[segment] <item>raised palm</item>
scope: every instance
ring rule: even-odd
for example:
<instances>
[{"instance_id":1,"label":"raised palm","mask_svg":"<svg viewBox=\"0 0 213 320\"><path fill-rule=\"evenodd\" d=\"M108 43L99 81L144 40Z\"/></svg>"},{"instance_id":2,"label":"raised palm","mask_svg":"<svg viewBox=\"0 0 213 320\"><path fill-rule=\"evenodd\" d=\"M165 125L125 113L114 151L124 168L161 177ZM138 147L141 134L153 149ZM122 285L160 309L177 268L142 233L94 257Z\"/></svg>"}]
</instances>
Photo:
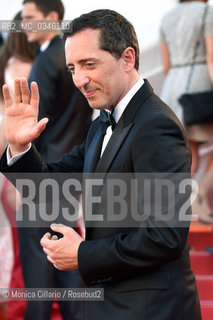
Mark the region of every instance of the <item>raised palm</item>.
<instances>
[{"instance_id":1,"label":"raised palm","mask_svg":"<svg viewBox=\"0 0 213 320\"><path fill-rule=\"evenodd\" d=\"M11 97L8 86L6 85L3 86L3 92L6 108L6 132L7 138L10 144L10 148L12 155L19 153L27 149L30 142L37 138L44 129L48 121L48 118L43 118L38 122L37 117L38 119L39 94L38 87L35 81L31 83L31 94L30 92L26 78L15 78L15 91L14 102Z\"/></svg>"}]
</instances>

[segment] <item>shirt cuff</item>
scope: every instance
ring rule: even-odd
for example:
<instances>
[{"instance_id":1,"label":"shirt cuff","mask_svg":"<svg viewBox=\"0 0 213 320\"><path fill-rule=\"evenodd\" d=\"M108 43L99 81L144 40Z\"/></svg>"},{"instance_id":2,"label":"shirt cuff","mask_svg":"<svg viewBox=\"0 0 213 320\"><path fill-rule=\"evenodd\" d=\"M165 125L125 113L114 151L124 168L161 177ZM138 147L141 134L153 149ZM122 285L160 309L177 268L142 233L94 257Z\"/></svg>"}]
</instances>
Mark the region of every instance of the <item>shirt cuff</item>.
<instances>
[{"instance_id":1,"label":"shirt cuff","mask_svg":"<svg viewBox=\"0 0 213 320\"><path fill-rule=\"evenodd\" d=\"M6 154L7 160L7 165L10 166L12 165L20 159L23 155L29 151L32 146L31 142L29 148L25 151L19 154L12 157L11 156L9 146L8 144Z\"/></svg>"}]
</instances>

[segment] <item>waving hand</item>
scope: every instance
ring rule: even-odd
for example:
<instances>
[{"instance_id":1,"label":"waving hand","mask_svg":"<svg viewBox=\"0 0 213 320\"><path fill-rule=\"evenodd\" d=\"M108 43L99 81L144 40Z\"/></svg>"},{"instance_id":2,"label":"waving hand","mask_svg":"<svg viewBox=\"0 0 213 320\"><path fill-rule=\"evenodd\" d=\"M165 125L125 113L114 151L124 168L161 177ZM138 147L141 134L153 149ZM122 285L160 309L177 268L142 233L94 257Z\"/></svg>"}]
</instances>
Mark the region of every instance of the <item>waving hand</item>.
<instances>
[{"instance_id":1,"label":"waving hand","mask_svg":"<svg viewBox=\"0 0 213 320\"><path fill-rule=\"evenodd\" d=\"M29 143L38 137L45 128L49 118L43 118L38 123L39 93L37 83L32 81L31 86L31 94L30 92L26 78L15 78L15 93L14 102L11 97L8 86L6 85L3 86L3 91L4 99L6 107L6 133L10 146L10 151L12 156L20 153L24 151L29 147Z\"/></svg>"}]
</instances>

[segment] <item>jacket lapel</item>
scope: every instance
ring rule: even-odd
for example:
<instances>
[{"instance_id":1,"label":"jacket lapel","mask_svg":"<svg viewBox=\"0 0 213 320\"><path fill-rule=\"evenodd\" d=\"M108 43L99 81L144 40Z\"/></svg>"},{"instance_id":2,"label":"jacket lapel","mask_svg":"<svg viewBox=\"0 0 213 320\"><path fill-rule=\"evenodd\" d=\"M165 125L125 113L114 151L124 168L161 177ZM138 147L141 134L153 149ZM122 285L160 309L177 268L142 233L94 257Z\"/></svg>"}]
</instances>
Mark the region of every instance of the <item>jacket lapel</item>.
<instances>
[{"instance_id":1,"label":"jacket lapel","mask_svg":"<svg viewBox=\"0 0 213 320\"><path fill-rule=\"evenodd\" d=\"M84 163L84 169L83 171L87 173L90 172L94 172L95 168L96 165L98 161L98 157L100 156L100 143L102 139L101 127L99 127L91 142L87 152L86 157Z\"/></svg>"},{"instance_id":2,"label":"jacket lapel","mask_svg":"<svg viewBox=\"0 0 213 320\"><path fill-rule=\"evenodd\" d=\"M146 79L143 85L133 97L127 106L123 114L117 124L102 156L97 165L95 172L108 172L110 166L112 162L124 141L131 129L134 124L134 119L136 114L138 110L141 106L154 91Z\"/></svg>"},{"instance_id":3,"label":"jacket lapel","mask_svg":"<svg viewBox=\"0 0 213 320\"><path fill-rule=\"evenodd\" d=\"M126 127L123 127L123 119L120 120L118 124L117 124L109 141L104 151L104 152L97 165L95 172L103 172L101 173L107 172L120 147L128 134L133 124L133 123L128 124Z\"/></svg>"}]
</instances>

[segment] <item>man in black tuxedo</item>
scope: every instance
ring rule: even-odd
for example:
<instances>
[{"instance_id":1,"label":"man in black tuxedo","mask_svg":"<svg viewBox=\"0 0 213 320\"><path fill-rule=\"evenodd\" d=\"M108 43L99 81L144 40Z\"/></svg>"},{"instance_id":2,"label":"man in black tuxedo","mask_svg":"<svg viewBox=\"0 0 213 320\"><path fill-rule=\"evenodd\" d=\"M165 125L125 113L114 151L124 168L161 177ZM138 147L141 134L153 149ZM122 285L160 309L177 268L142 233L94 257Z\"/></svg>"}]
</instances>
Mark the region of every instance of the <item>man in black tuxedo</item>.
<instances>
[{"instance_id":1,"label":"man in black tuxedo","mask_svg":"<svg viewBox=\"0 0 213 320\"><path fill-rule=\"evenodd\" d=\"M85 241L69 226L51 225L52 231L63 233L63 238L58 239L56 235L45 234L40 241L48 260L59 270L79 270L87 286L91 288L104 288L104 301L86 301L84 319L95 320L121 319L136 320L164 320L201 319L199 302L194 275L190 266L187 238L188 234L188 223L181 221L181 212L187 196L179 191L179 185L190 170L190 162L191 158L184 134L177 119L171 110L154 93L148 81L141 79L138 74L139 58L139 50L137 38L133 27L124 17L111 10L96 10L72 21L66 35L65 50L67 66L72 74L74 83L85 96L92 108L101 110L101 116L93 122L85 141L80 147L75 147L69 154L65 155L57 162L49 164L42 164L40 156L30 142L44 130L49 119L44 118L37 123L35 111L38 107L38 89L36 83L31 84L31 98L25 80L16 79L16 104L12 102L7 86L3 88L7 112L9 148L0 161L1 172L69 172L102 173L104 176L103 185L98 187L101 198L106 199L111 190L107 186L106 175L119 176L120 181L127 174L140 178L138 190L138 209L142 220L135 220L131 206L127 203L127 224L107 219L111 213L106 206L101 203L93 208L92 214L97 217L103 216L103 222L89 221ZM163 215L156 214L152 207L156 205L145 191L143 175L147 173L152 186L151 176L159 180L159 172L171 186L175 185L173 211L163 201L164 209ZM24 118L21 110L23 104L27 104L31 119ZM14 164L10 165L11 157L24 153ZM18 138L13 129L13 123L16 119L19 134ZM85 218L87 213L90 198L85 198ZM151 190L151 196L159 190ZM147 208L151 208L150 214L146 214ZM19 125L24 120L24 127ZM99 149L100 155L96 157Z\"/></svg>"},{"instance_id":2,"label":"man in black tuxedo","mask_svg":"<svg viewBox=\"0 0 213 320\"><path fill-rule=\"evenodd\" d=\"M22 20L26 23L38 20L43 23L43 29L38 32L26 32L27 38L29 42L38 42L40 46L40 50L34 62L28 81L29 85L32 81L36 81L39 87L40 97L38 119L45 117L49 117L49 122L45 130L34 142L37 148L45 162L54 161L58 160L61 155L69 151L76 145L80 145L85 138L91 121L91 110L86 99L75 86L66 68L64 46L64 42L60 35L60 30L46 32L45 27L49 21L57 23L63 19L64 9L62 2L59 0L23 0ZM24 227L20 224L18 227L18 231L20 247L20 253L25 284L27 288L36 287L75 287L77 284L72 271L62 272L57 270L49 263L48 263L40 245L40 238L48 229L33 227ZM51 301L28 301L25 319L50 319L51 315ZM61 301L61 308L64 320L72 318L71 305Z\"/></svg>"}]
</instances>

